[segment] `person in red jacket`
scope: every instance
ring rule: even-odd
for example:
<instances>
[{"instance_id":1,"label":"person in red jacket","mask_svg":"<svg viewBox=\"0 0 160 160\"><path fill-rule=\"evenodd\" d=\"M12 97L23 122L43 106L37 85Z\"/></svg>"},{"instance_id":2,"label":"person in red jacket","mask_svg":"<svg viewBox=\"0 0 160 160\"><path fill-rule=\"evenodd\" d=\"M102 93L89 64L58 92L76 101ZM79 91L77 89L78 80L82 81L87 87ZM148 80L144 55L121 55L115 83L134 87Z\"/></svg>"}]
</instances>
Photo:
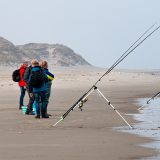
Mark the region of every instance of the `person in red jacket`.
<instances>
[{"instance_id":1,"label":"person in red jacket","mask_svg":"<svg viewBox=\"0 0 160 160\"><path fill-rule=\"evenodd\" d=\"M26 89L24 80L23 79L23 75L25 71L25 70L28 66L28 62L23 62L19 70L20 78L20 80L18 84L20 88L20 94L19 105L19 109L22 109L23 103L24 98Z\"/></svg>"}]
</instances>

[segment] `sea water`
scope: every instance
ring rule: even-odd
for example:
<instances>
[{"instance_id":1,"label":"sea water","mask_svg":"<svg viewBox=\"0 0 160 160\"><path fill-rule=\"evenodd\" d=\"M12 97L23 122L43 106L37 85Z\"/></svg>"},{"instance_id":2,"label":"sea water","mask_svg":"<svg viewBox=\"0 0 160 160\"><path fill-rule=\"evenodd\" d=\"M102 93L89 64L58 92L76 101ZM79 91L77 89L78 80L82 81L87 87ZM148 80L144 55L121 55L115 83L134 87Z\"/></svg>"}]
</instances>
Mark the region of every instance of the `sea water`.
<instances>
[{"instance_id":1,"label":"sea water","mask_svg":"<svg viewBox=\"0 0 160 160\"><path fill-rule=\"evenodd\" d=\"M144 137L148 137L153 139L153 142L151 143L140 145L145 147L154 148L159 154L159 156L155 157L153 157L142 159L145 160L160 160L160 102L160 98L155 99L150 101L150 103L148 104L146 103L148 99L146 98L142 99L138 99L137 102L139 107L143 106L139 112L138 114L133 114L133 117L139 122L133 125L133 128L135 129L130 129L127 127L119 127L116 129L126 132Z\"/></svg>"}]
</instances>

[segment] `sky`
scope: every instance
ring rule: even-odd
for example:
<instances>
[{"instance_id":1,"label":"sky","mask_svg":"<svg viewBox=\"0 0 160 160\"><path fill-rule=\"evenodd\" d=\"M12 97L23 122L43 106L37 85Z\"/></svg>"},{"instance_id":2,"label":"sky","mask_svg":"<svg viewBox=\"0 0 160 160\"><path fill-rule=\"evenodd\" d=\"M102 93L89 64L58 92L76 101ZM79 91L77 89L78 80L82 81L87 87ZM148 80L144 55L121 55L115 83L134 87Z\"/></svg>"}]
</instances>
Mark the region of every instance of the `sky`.
<instances>
[{"instance_id":1,"label":"sky","mask_svg":"<svg viewBox=\"0 0 160 160\"><path fill-rule=\"evenodd\" d=\"M31 43L58 43L63 44L69 47L84 58L90 63L95 66L106 68L111 66L140 36L145 31L153 24L160 25L160 0L0 0L0 36L5 38L16 45ZM160 30L155 33L141 45L119 65L116 68L141 69L160 69Z\"/></svg>"}]
</instances>

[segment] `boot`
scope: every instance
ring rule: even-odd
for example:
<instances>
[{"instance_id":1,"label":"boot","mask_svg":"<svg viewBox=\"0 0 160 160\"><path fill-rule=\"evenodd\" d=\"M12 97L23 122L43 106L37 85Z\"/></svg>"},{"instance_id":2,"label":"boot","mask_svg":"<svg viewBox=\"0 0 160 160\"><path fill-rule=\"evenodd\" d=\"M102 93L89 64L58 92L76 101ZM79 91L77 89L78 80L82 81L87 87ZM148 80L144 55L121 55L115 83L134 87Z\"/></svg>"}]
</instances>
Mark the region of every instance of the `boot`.
<instances>
[{"instance_id":1,"label":"boot","mask_svg":"<svg viewBox=\"0 0 160 160\"><path fill-rule=\"evenodd\" d=\"M45 111L45 115L49 117L52 115L47 113L47 108L46 106L44 113Z\"/></svg>"},{"instance_id":2,"label":"boot","mask_svg":"<svg viewBox=\"0 0 160 160\"><path fill-rule=\"evenodd\" d=\"M29 110L28 107L25 114L28 115L29 115Z\"/></svg>"},{"instance_id":3,"label":"boot","mask_svg":"<svg viewBox=\"0 0 160 160\"><path fill-rule=\"evenodd\" d=\"M46 114L46 109L44 110L42 110L42 118L49 118L48 114Z\"/></svg>"},{"instance_id":4,"label":"boot","mask_svg":"<svg viewBox=\"0 0 160 160\"><path fill-rule=\"evenodd\" d=\"M42 118L49 118L48 114L42 114Z\"/></svg>"},{"instance_id":5,"label":"boot","mask_svg":"<svg viewBox=\"0 0 160 160\"><path fill-rule=\"evenodd\" d=\"M35 117L36 119L40 119L40 115L36 115Z\"/></svg>"},{"instance_id":6,"label":"boot","mask_svg":"<svg viewBox=\"0 0 160 160\"><path fill-rule=\"evenodd\" d=\"M26 113L24 114L29 115L34 115L32 111L33 110L31 110L27 108Z\"/></svg>"}]
</instances>

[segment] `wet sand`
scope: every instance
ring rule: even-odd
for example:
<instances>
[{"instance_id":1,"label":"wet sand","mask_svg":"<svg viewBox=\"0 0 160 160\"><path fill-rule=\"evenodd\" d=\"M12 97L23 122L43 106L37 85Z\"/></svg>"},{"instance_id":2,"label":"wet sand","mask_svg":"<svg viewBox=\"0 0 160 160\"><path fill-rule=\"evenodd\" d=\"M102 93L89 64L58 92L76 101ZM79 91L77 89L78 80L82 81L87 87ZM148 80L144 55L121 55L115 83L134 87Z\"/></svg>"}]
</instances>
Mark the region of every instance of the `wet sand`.
<instances>
[{"instance_id":1,"label":"wet sand","mask_svg":"<svg viewBox=\"0 0 160 160\"><path fill-rule=\"evenodd\" d=\"M55 77L52 87L52 93L48 110L52 115L50 119L42 119L38 120L31 116L23 115L18 109L19 89L16 83L13 83L10 77L11 72L1 71L0 78L0 87L1 91L0 96L0 145L0 159L7 160L48 160L52 159L67 160L126 160L139 159L156 155L156 150L140 147L139 144L151 142L151 139L140 137L126 133L118 132L112 128L125 125L121 118L106 103L103 98L99 96L96 92L92 94L84 105L82 112L77 108L67 116L65 120L57 126L53 128L53 124L57 122L60 116L68 110L94 83L106 70L91 68L86 69L82 68L75 69L71 68L65 69L54 69ZM97 86L116 108L131 124L135 123L134 119L126 114L136 113L138 108L134 103L136 98L148 97L157 92L160 80L160 76L152 73L136 73L116 71L103 79ZM26 94L25 104L27 104L28 99Z\"/></svg>"},{"instance_id":2,"label":"wet sand","mask_svg":"<svg viewBox=\"0 0 160 160\"><path fill-rule=\"evenodd\" d=\"M142 144L146 147L152 148L156 150L159 154L156 156L148 158L148 159L153 160L159 160L160 158L160 142L159 144L160 138L160 118L159 120L160 110L159 106L160 102L160 98L159 97L155 97L153 101L153 99L146 103L149 99L150 98L144 98L136 100L139 102L137 104L140 106L144 106L139 109L140 112L133 115L136 120L140 122L134 124L134 129L132 130L124 129L124 127L118 127L117 129L120 131L126 132L144 137L148 137L153 139L153 142L146 144Z\"/></svg>"}]
</instances>

